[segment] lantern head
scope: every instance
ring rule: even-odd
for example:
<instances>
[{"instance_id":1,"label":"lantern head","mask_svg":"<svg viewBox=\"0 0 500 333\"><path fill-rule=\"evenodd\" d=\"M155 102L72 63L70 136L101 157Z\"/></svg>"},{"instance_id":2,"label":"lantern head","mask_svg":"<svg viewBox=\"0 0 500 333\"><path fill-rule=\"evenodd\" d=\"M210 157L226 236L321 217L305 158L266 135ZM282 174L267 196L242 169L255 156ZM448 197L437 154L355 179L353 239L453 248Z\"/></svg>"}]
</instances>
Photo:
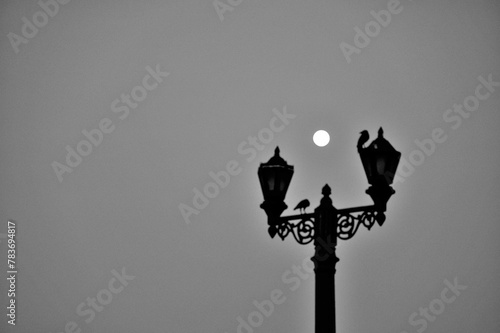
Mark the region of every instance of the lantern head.
<instances>
[{"instance_id":1,"label":"lantern head","mask_svg":"<svg viewBox=\"0 0 500 333\"><path fill-rule=\"evenodd\" d=\"M366 148L359 148L359 152L361 159L368 181L371 186L367 191L374 201L376 205L378 205L385 211L386 204L390 196L396 192L390 187L393 182L401 155L401 153L395 150L391 144L383 137L383 130L381 127L378 132L378 137Z\"/></svg>"},{"instance_id":2,"label":"lantern head","mask_svg":"<svg viewBox=\"0 0 500 333\"><path fill-rule=\"evenodd\" d=\"M272 238L276 234L279 223L279 218L282 213L287 207L284 201L294 170L293 166L288 165L286 161L279 155L280 152L279 147L276 147L274 156L266 163L261 163L258 170L259 179L264 198L264 203L261 204L261 208L264 209L268 216L269 232Z\"/></svg>"}]
</instances>

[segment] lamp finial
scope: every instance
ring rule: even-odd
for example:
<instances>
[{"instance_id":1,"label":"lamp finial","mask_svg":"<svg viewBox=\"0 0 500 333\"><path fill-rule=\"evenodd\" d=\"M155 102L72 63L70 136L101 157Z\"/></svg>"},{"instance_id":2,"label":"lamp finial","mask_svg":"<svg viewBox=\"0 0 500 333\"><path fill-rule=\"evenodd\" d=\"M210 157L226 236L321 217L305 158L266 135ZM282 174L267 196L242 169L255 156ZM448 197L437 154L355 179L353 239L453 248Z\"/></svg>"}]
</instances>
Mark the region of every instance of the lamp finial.
<instances>
[{"instance_id":1,"label":"lamp finial","mask_svg":"<svg viewBox=\"0 0 500 333\"><path fill-rule=\"evenodd\" d=\"M322 194L326 197L330 195L331 193L331 189L329 185L327 183L322 189Z\"/></svg>"}]
</instances>

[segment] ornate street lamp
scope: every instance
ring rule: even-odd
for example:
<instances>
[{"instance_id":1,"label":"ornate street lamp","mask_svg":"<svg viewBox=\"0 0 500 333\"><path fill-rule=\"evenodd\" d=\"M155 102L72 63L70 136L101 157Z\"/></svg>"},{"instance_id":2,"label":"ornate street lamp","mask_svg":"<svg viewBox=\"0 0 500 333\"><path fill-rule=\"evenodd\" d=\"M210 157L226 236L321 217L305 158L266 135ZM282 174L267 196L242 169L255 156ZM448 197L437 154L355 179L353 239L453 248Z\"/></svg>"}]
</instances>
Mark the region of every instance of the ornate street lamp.
<instances>
[{"instance_id":1,"label":"ornate street lamp","mask_svg":"<svg viewBox=\"0 0 500 333\"><path fill-rule=\"evenodd\" d=\"M385 214L387 201L395 192L391 187L401 154L383 137L383 131L381 127L378 132L378 137L366 149L362 145L368 140L369 134L364 130L358 145L358 150L370 186L366 192L373 199L374 205L342 209L338 209L333 206L330 197L331 189L328 185L324 186L322 191L323 197L314 212L282 217L281 215L287 207L284 201L294 170L279 154L279 148L275 148L275 155L266 163L261 163L258 174L265 201L260 206L266 213L268 217L269 233L272 238L277 234L283 240L291 233L299 244L307 244L314 240L315 250L315 255L311 258L315 265L316 284L315 315L315 333L335 333L335 288L334 284L335 266L338 261L335 252L337 238L346 240L352 238L362 223L369 231L376 221L381 227L385 220ZM301 204L306 206L310 203L305 199Z\"/></svg>"}]
</instances>

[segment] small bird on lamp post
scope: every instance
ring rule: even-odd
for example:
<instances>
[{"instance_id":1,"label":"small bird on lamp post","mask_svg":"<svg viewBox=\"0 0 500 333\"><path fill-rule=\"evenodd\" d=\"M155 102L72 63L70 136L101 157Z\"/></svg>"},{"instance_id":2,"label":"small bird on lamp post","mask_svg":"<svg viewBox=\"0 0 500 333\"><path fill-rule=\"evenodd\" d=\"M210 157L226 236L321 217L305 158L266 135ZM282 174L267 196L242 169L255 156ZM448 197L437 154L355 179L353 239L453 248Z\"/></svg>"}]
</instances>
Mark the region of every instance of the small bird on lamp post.
<instances>
[{"instance_id":1,"label":"small bird on lamp post","mask_svg":"<svg viewBox=\"0 0 500 333\"><path fill-rule=\"evenodd\" d=\"M369 134L367 130L364 130L360 132L361 135L358 141L357 146L358 151L362 149L364 144L369 140Z\"/></svg>"},{"instance_id":2,"label":"small bird on lamp post","mask_svg":"<svg viewBox=\"0 0 500 333\"><path fill-rule=\"evenodd\" d=\"M298 203L296 207L295 206L294 210L300 209L299 210L301 214L305 213L305 210L308 206L309 208L310 202L306 199Z\"/></svg>"}]
</instances>

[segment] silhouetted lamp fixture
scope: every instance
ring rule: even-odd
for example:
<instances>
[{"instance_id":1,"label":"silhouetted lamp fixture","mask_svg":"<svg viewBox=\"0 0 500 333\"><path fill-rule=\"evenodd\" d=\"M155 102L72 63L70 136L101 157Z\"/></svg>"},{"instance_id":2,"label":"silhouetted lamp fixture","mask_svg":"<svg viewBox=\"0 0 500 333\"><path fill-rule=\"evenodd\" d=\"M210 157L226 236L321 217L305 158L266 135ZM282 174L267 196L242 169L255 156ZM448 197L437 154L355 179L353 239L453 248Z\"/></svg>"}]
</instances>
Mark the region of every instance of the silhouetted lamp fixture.
<instances>
[{"instance_id":1,"label":"silhouetted lamp fixture","mask_svg":"<svg viewBox=\"0 0 500 333\"><path fill-rule=\"evenodd\" d=\"M268 216L269 232L270 236L274 238L276 231L276 225L278 224L280 215L288 207L284 202L285 197L294 171L293 166L288 165L286 161L279 156L279 148L276 147L274 156L266 163L262 163L259 168L258 174L265 202L261 206L266 212Z\"/></svg>"},{"instance_id":2,"label":"silhouetted lamp fixture","mask_svg":"<svg viewBox=\"0 0 500 333\"><path fill-rule=\"evenodd\" d=\"M386 204L390 197L390 196L396 192L390 187L393 181L401 155L401 153L395 150L391 144L383 137L383 130L381 127L378 132L378 137L366 148L358 148L361 159L368 181L371 187L365 192L370 195L376 206L380 206L381 211L386 211Z\"/></svg>"},{"instance_id":3,"label":"silhouetted lamp fixture","mask_svg":"<svg viewBox=\"0 0 500 333\"><path fill-rule=\"evenodd\" d=\"M315 254L312 259L315 265L316 278L315 333L335 333L335 293L334 282L335 266L338 259L335 253L337 238L346 240L352 238L360 225L364 225L369 231L376 221L381 227L385 220L386 205L389 199L395 192L391 187L401 155L383 136L383 131L381 127L378 132L378 136L368 147L364 148L358 142L358 150L370 187L365 191L373 199L374 205L342 209L338 209L333 206L330 198L331 188L326 184L322 190L323 197L319 205L314 212L282 217L281 215L287 207L284 200L295 169L281 157L279 147L275 149L274 156L266 163L261 163L258 170L258 174L264 198L264 202L260 206L266 213L268 217L269 233L272 238L277 234L283 241L290 232L299 244L307 244L314 240ZM364 143L369 136L366 132L360 142Z\"/></svg>"}]
</instances>

